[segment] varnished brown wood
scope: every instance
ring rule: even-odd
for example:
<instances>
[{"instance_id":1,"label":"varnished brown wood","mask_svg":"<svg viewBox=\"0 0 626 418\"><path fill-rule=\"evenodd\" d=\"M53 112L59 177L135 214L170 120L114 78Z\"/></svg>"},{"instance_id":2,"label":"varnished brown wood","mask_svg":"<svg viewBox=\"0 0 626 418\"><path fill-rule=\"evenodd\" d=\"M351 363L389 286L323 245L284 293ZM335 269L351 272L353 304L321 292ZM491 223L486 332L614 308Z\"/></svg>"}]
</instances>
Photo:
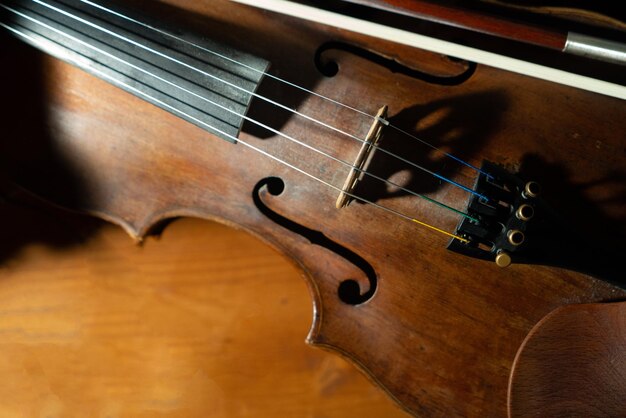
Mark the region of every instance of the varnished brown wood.
<instances>
[{"instance_id":1,"label":"varnished brown wood","mask_svg":"<svg viewBox=\"0 0 626 418\"><path fill-rule=\"evenodd\" d=\"M625 297L626 291L575 272L543 267L514 265L506 269L446 251L447 238L364 204L353 204L339 211L333 207L338 193L240 145L231 145L67 65L16 46L11 53L15 66L3 67L3 79L16 81L7 86L10 108L5 109L1 158L3 174L55 201L118 223L139 240L161 221L178 216L209 218L244 228L286 254L304 271L314 304L314 318L308 342L344 355L414 416L499 417L506 416L506 389L515 353L532 327L553 309L567 304L599 302ZM282 17L223 1L188 2L173 0L146 5L142 2L125 1L169 22L270 60L274 73L373 114L381 105L388 105L391 121L478 166L483 158L532 175L561 212L573 218L576 232L615 249L623 249L625 203L620 196L624 175L623 131L626 114L624 102L482 66L466 83L455 87L431 84L394 73L360 57L341 51L328 52L339 64L340 73L330 79L320 75L312 64L318 46L330 40L348 42L439 74L454 74L465 65L433 54L295 19ZM338 296L339 284L349 278L357 279L365 291L368 284L363 270L344 257L269 219L254 202L253 191L260 180L271 176L283 179L286 189L276 197L263 187L259 199L274 212L317 232L368 261L376 273L379 285L373 298L360 306L345 305ZM349 170L275 136L246 127L240 138L296 163L305 170L341 184ZM352 162L361 145L298 118L252 108L252 115L271 118L285 132ZM275 84L268 92L293 107L361 136L366 133L372 121ZM370 167L380 175L462 208L468 196L377 154ZM459 217L433 208L426 202L371 183L364 191L371 199L453 231ZM440 156L405 139L386 134L380 145L404 154L462 183L471 185L476 173L453 165ZM228 262L237 264L239 253L230 252Z\"/></svg>"},{"instance_id":2,"label":"varnished brown wood","mask_svg":"<svg viewBox=\"0 0 626 418\"><path fill-rule=\"evenodd\" d=\"M610 418L626 417L626 301L608 304L572 305L557 309L539 322L528 335L516 357L509 386L509 418L544 417L562 417Z\"/></svg>"},{"instance_id":3,"label":"varnished brown wood","mask_svg":"<svg viewBox=\"0 0 626 418\"><path fill-rule=\"evenodd\" d=\"M284 258L248 234L205 221L185 219L171 224L158 239L150 238L139 248L120 228L45 209L1 204L0 288L0 417L25 417L199 417L232 418L245 416L266 417L403 417L407 416L353 367L341 359L302 344L311 318L311 307L305 284L297 270ZM9 257L7 241L20 242L26 234L33 240Z\"/></svg>"},{"instance_id":4,"label":"varnished brown wood","mask_svg":"<svg viewBox=\"0 0 626 418\"><path fill-rule=\"evenodd\" d=\"M347 0L352 2L386 10L405 15L486 34L540 46L560 51L564 49L567 39L567 33L554 30L547 28L543 28L526 23L518 22L473 10L469 8L462 8L452 7L438 2L409 0Z\"/></svg>"},{"instance_id":5,"label":"varnished brown wood","mask_svg":"<svg viewBox=\"0 0 626 418\"><path fill-rule=\"evenodd\" d=\"M616 5L609 1L591 3L583 1L578 1L573 4L569 1L562 1L551 4L533 4L522 1L517 2L513 2L498 0L485 0L485 2L494 4L507 9L557 16L573 21L583 22L587 24L611 29L626 30L626 23L614 7Z\"/></svg>"}]
</instances>

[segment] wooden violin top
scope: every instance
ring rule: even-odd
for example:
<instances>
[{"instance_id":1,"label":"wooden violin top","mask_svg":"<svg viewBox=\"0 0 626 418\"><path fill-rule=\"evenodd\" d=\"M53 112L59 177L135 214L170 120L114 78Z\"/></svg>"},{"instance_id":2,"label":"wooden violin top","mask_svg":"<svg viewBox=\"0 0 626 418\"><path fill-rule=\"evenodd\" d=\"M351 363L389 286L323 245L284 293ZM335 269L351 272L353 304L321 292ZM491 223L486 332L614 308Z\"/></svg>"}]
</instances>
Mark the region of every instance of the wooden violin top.
<instances>
[{"instance_id":1,"label":"wooden violin top","mask_svg":"<svg viewBox=\"0 0 626 418\"><path fill-rule=\"evenodd\" d=\"M246 230L281 251L304 273L313 302L313 321L307 341L347 358L412 415L428 417L501 417L507 414L507 385L517 350L536 323L556 308L572 304L606 302L626 297L624 288L570 270L516 263L503 270L492 263L445 250L450 237L424 225L455 233L479 167L484 159L541 184L542 191L574 237L555 250L561 254L590 245L589 255L623 254L626 224L623 188L626 171L623 139L626 108L620 100L330 27L221 0L194 2L172 0L167 2L130 1L123 4L177 29L177 34L189 31L270 62L270 70L255 93L284 105L278 109L262 100L253 100L237 143L229 143L188 122L71 65L42 54L12 38L2 38L3 65L0 74L6 85L0 153L1 176L61 206L99 216L121 226L138 241L176 216L211 219ZM366 169L377 176L360 180L353 203L339 210L334 205L373 121L371 115L387 104L390 126L380 140L381 151L374 152ZM234 248L225 258L230 264L247 254ZM619 256L607 268L619 273ZM271 75L306 88L298 90ZM18 9L22 0L2 2ZM72 0L62 0L63 8L72 9ZM427 140L434 148L424 145L413 137ZM449 153L469 164L462 166Z\"/></svg>"}]
</instances>

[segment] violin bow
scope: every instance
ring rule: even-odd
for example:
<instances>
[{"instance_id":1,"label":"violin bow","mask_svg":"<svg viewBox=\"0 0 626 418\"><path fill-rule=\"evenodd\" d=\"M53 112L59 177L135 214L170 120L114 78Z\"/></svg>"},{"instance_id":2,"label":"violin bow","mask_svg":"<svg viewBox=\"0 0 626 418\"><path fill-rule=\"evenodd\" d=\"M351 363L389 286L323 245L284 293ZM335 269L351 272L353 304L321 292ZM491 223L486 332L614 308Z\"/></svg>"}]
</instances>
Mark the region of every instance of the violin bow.
<instances>
[{"instance_id":1,"label":"violin bow","mask_svg":"<svg viewBox=\"0 0 626 418\"><path fill-rule=\"evenodd\" d=\"M458 44L365 20L288 0L230 0L240 3L285 15L320 23L346 30L433 52L450 56L533 77L621 99L626 99L626 86L550 67L463 45Z\"/></svg>"},{"instance_id":2,"label":"violin bow","mask_svg":"<svg viewBox=\"0 0 626 418\"><path fill-rule=\"evenodd\" d=\"M469 9L461 9L441 4L417 0L342 0L349 2L379 9L407 16L497 37L524 43L570 54L621 65L626 65L626 44L606 39L570 31L559 30L504 18L499 16Z\"/></svg>"}]
</instances>

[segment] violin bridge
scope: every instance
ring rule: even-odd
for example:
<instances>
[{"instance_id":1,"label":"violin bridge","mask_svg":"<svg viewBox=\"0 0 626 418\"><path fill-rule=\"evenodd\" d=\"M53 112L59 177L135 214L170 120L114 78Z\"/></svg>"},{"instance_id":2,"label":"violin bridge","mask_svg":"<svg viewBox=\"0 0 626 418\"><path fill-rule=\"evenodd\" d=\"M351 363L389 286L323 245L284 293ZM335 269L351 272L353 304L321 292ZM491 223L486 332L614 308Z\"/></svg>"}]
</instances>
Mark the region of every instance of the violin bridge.
<instances>
[{"instance_id":1,"label":"violin bridge","mask_svg":"<svg viewBox=\"0 0 626 418\"><path fill-rule=\"evenodd\" d=\"M382 132L385 125L383 122L387 117L388 106L384 105L377 113L367 135L357 156L344 183L341 191L336 201L336 208L340 209L349 205L354 198L354 192L376 150L378 142L382 136Z\"/></svg>"}]
</instances>

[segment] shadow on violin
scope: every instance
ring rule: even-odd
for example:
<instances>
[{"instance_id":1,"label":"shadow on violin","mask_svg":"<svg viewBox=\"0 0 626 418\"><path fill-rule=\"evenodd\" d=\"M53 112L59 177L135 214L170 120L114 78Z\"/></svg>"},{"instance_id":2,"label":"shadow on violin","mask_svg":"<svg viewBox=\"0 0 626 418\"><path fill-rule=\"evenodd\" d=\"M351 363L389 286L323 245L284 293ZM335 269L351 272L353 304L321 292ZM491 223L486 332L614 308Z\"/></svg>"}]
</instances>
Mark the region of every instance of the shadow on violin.
<instances>
[{"instance_id":1,"label":"shadow on violin","mask_svg":"<svg viewBox=\"0 0 626 418\"><path fill-rule=\"evenodd\" d=\"M550 164L543 158L534 154L526 154L521 162L520 176L529 179L540 179L545 198L553 211L554 221L546 228L541 230L540 247L543 254L540 263L580 271L605 280L626 289L622 263L623 255L626 251L626 219L624 215L626 206L626 172L612 172L609 176L577 184L567 180L574 174L557 164Z\"/></svg>"},{"instance_id":2,"label":"shadow on violin","mask_svg":"<svg viewBox=\"0 0 626 418\"><path fill-rule=\"evenodd\" d=\"M466 162L481 154L484 145L483 141L499 128L501 115L506 113L508 106L508 97L501 91L488 91L463 95L451 96L424 104L418 104L403 110L389 119L390 123L439 149L443 149ZM378 146L389 153L376 151L367 171L385 179L391 179L400 173L406 173L401 184L404 188L421 194L436 192L443 181L418 167L422 167L449 179L456 177L462 166L439 151L434 150L412 138L387 127ZM371 201L406 196L407 192L399 189L391 190L386 184L366 175L357 187L357 194ZM410 165L393 156L398 155L414 164ZM433 119L437 120L425 126L420 122Z\"/></svg>"},{"instance_id":3,"label":"shadow on violin","mask_svg":"<svg viewBox=\"0 0 626 418\"><path fill-rule=\"evenodd\" d=\"M0 242L0 263L8 259L22 247L33 242L40 242L56 247L65 247L77 244L97 229L97 222L87 222L82 226L80 235L70 234L63 230L68 226L55 221L55 212L36 210L43 203L25 193L22 187L44 198L69 207L80 205L89 194L89 190L80 171L55 140L50 129L49 97L46 91L47 76L42 54L3 33L0 37L0 54L7 65L0 66L0 78L6 81L4 85L4 97L1 115L3 133L0 139L0 198L0 215L3 220L3 238Z\"/></svg>"}]
</instances>

